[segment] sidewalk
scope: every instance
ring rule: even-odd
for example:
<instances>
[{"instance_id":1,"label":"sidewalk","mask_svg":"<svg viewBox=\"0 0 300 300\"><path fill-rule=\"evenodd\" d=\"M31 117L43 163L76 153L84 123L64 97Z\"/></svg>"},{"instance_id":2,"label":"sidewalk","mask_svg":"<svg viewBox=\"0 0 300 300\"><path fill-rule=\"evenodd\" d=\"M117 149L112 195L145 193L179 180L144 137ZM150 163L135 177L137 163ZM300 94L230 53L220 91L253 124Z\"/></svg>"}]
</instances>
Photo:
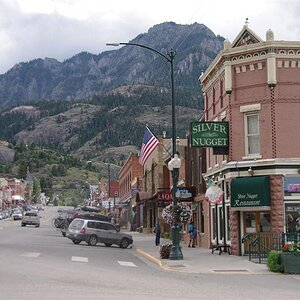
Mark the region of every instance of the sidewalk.
<instances>
[{"instance_id":1,"label":"sidewalk","mask_svg":"<svg viewBox=\"0 0 300 300\"><path fill-rule=\"evenodd\" d=\"M210 249L196 248L190 248L183 242L180 243L183 255L183 260L178 260L160 259L159 246L155 246L155 234L146 234L135 232L130 232L134 240L134 245L133 247L136 251L136 253L142 256L146 259L156 264L166 271L171 271L192 273L205 274L239 274L243 275L258 274L275 274L268 271L267 265L250 262L246 256L240 256L230 255L227 253L222 253L220 256L218 251L216 251L212 254ZM161 239L161 244L170 243L171 240Z\"/></svg>"}]
</instances>

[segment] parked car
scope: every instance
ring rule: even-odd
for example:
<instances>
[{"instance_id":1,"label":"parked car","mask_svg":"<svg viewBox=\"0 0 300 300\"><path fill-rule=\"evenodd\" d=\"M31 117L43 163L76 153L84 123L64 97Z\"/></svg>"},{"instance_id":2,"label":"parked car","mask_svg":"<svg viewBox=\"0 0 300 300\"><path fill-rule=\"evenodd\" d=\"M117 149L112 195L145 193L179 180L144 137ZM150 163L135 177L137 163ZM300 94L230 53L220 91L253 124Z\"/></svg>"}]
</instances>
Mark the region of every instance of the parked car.
<instances>
[{"instance_id":1,"label":"parked car","mask_svg":"<svg viewBox=\"0 0 300 300\"><path fill-rule=\"evenodd\" d=\"M9 218L10 214L9 210L5 210L3 211L5 218Z\"/></svg>"},{"instance_id":2,"label":"parked car","mask_svg":"<svg viewBox=\"0 0 300 300\"><path fill-rule=\"evenodd\" d=\"M19 210L15 210L12 215L13 220L21 220L23 215L21 211Z\"/></svg>"},{"instance_id":3,"label":"parked car","mask_svg":"<svg viewBox=\"0 0 300 300\"><path fill-rule=\"evenodd\" d=\"M108 247L115 244L122 248L126 248L133 243L133 237L129 234L120 232L120 229L113 224L108 222L102 221L82 219L75 218L71 223L68 228L66 235L68 238L72 240L74 244L78 244L82 241L85 241L89 246L94 246L98 243L104 243Z\"/></svg>"},{"instance_id":4,"label":"parked car","mask_svg":"<svg viewBox=\"0 0 300 300\"><path fill-rule=\"evenodd\" d=\"M26 211L23 216L22 219L21 226L31 225L35 225L37 227L41 226L40 225L40 217L36 211Z\"/></svg>"}]
</instances>

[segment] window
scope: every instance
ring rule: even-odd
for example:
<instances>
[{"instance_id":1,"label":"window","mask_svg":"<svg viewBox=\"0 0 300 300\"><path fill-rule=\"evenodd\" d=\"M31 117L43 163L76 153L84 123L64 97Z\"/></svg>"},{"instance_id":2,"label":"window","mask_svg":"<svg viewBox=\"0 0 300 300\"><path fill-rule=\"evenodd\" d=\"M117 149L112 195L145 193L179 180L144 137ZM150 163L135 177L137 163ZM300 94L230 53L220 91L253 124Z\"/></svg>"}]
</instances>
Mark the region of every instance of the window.
<instances>
[{"instance_id":1,"label":"window","mask_svg":"<svg viewBox=\"0 0 300 300\"><path fill-rule=\"evenodd\" d=\"M116 228L111 224L106 224L106 230L116 231Z\"/></svg>"},{"instance_id":2,"label":"window","mask_svg":"<svg viewBox=\"0 0 300 300\"><path fill-rule=\"evenodd\" d=\"M212 236L211 238L216 242L217 237L216 224L216 211L215 207L212 207L211 212L211 220L212 228L211 232Z\"/></svg>"},{"instance_id":3,"label":"window","mask_svg":"<svg viewBox=\"0 0 300 300\"><path fill-rule=\"evenodd\" d=\"M204 218L205 216L204 212L203 201L201 201L200 204L200 233L205 233L205 225Z\"/></svg>"},{"instance_id":4,"label":"window","mask_svg":"<svg viewBox=\"0 0 300 300\"><path fill-rule=\"evenodd\" d=\"M260 152L260 146L259 137L260 139L259 130L259 122L258 113L254 113L250 114L246 114L245 117L245 127L246 151L246 155L258 155Z\"/></svg>"},{"instance_id":5,"label":"window","mask_svg":"<svg viewBox=\"0 0 300 300\"><path fill-rule=\"evenodd\" d=\"M227 222L227 241L230 241L231 239L231 235L230 220L230 206L228 205L226 206Z\"/></svg>"},{"instance_id":6,"label":"window","mask_svg":"<svg viewBox=\"0 0 300 300\"><path fill-rule=\"evenodd\" d=\"M285 203L285 232L288 233L300 233L300 202L296 203Z\"/></svg>"},{"instance_id":7,"label":"window","mask_svg":"<svg viewBox=\"0 0 300 300\"><path fill-rule=\"evenodd\" d=\"M97 222L89 221L88 220L87 227L96 229L97 227Z\"/></svg>"}]
</instances>

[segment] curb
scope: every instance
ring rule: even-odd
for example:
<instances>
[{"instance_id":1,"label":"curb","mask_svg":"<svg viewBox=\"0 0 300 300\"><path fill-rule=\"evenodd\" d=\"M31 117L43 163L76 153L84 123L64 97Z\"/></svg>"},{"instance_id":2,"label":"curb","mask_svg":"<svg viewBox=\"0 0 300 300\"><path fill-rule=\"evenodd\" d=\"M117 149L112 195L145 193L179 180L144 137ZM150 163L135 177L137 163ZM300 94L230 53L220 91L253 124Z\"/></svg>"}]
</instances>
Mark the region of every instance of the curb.
<instances>
[{"instance_id":1,"label":"curb","mask_svg":"<svg viewBox=\"0 0 300 300\"><path fill-rule=\"evenodd\" d=\"M217 275L221 275L219 276L238 274L242 276L257 275L278 275L277 273L261 272L256 272L250 271L245 269L246 272L242 272L234 270L229 271L225 272L214 272L211 270L204 271L180 270L171 268L167 266L159 259L139 248L135 250L137 254L142 256L149 261L159 266L159 267L165 271L170 272L187 273L192 274L196 274Z\"/></svg>"},{"instance_id":2,"label":"curb","mask_svg":"<svg viewBox=\"0 0 300 300\"><path fill-rule=\"evenodd\" d=\"M157 265L162 269L166 271L175 271L165 266L161 260L153 256L146 252L141 249L137 249L136 252L138 254L142 256L153 263Z\"/></svg>"}]
</instances>

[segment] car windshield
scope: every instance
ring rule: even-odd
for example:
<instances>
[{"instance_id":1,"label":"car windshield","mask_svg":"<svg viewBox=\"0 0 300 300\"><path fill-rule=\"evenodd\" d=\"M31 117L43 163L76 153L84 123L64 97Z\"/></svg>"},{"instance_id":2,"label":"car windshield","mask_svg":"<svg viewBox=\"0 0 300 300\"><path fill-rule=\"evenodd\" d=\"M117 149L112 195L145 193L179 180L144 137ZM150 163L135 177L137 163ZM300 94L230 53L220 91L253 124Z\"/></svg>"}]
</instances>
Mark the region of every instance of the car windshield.
<instances>
[{"instance_id":1,"label":"car windshield","mask_svg":"<svg viewBox=\"0 0 300 300\"><path fill-rule=\"evenodd\" d=\"M37 213L33 212L28 212L24 215L29 216L37 216Z\"/></svg>"},{"instance_id":2,"label":"car windshield","mask_svg":"<svg viewBox=\"0 0 300 300\"><path fill-rule=\"evenodd\" d=\"M70 228L74 229L78 229L81 228L84 223L84 221L79 219L76 219L72 221L70 225Z\"/></svg>"}]
</instances>

